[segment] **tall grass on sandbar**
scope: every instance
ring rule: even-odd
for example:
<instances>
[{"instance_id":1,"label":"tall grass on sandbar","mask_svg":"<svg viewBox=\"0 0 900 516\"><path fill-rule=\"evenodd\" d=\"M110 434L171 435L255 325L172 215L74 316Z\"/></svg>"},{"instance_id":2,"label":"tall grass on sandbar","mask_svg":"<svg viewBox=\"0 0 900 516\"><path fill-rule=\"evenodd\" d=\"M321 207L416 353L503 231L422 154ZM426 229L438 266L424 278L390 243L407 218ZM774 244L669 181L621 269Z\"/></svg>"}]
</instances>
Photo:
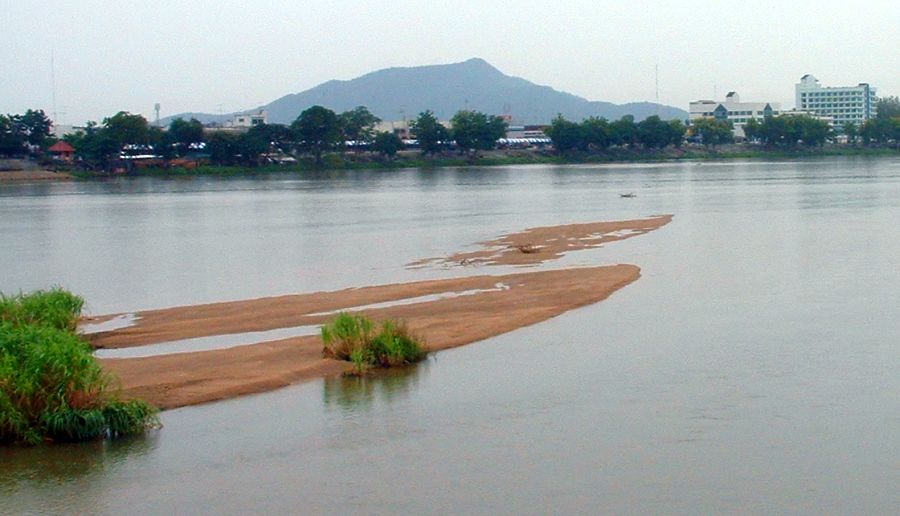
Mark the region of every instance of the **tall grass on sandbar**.
<instances>
[{"instance_id":1,"label":"tall grass on sandbar","mask_svg":"<svg viewBox=\"0 0 900 516\"><path fill-rule=\"evenodd\" d=\"M331 322L322 326L321 332L324 345L323 357L349 361L354 364L353 374L362 374L371 367L391 367L411 364L420 361L426 357L427 349L423 341L411 333L404 323L391 320L383 321L378 331L374 332L375 324L364 315L355 315L341 312Z\"/></svg>"},{"instance_id":2,"label":"tall grass on sandbar","mask_svg":"<svg viewBox=\"0 0 900 516\"><path fill-rule=\"evenodd\" d=\"M140 433L158 424L156 409L141 400L121 400L118 395L115 378L103 370L93 356L90 346L76 331L84 301L80 297L60 289L10 296L0 294L0 442L20 442L35 444L44 440L61 441L83 441L106 437L115 437Z\"/></svg>"}]
</instances>

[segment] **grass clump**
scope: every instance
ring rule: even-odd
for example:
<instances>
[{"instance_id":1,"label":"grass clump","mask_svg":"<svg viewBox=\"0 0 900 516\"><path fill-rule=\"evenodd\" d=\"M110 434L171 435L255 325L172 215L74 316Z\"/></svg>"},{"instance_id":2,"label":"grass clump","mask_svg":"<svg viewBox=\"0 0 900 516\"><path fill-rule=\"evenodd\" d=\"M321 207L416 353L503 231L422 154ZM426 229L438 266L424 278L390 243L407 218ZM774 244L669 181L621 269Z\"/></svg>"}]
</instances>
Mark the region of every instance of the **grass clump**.
<instances>
[{"instance_id":1,"label":"grass clump","mask_svg":"<svg viewBox=\"0 0 900 516\"><path fill-rule=\"evenodd\" d=\"M423 342L411 333L405 323L389 320L383 321L378 332L374 332L375 324L365 316L341 313L330 323L322 326L321 332L324 345L323 357L353 362L354 366L353 373L361 374L373 367L391 367L412 364L425 358L427 350Z\"/></svg>"},{"instance_id":2,"label":"grass clump","mask_svg":"<svg viewBox=\"0 0 900 516\"><path fill-rule=\"evenodd\" d=\"M75 332L84 303L84 299L60 288L54 288L46 291L37 291L27 294L20 294L13 296L6 296L0 292L0 322L10 322L17 326L28 325L36 325L47 326L66 331Z\"/></svg>"},{"instance_id":3,"label":"grass clump","mask_svg":"<svg viewBox=\"0 0 900 516\"><path fill-rule=\"evenodd\" d=\"M0 442L21 442L35 444L43 440L64 441L82 441L135 434L157 425L156 409L140 400L121 401L114 386L116 380L101 368L93 356L90 346L75 332L83 303L81 298L60 289L9 296L0 295Z\"/></svg>"}]
</instances>

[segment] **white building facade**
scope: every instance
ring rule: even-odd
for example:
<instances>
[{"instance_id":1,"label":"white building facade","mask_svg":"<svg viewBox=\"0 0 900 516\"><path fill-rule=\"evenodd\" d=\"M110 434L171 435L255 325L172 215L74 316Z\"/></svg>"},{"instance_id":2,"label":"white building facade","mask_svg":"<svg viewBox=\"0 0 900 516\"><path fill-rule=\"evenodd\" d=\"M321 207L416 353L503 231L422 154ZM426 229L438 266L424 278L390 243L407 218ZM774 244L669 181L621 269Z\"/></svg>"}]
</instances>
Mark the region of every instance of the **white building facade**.
<instances>
[{"instance_id":1,"label":"white building facade","mask_svg":"<svg viewBox=\"0 0 900 516\"><path fill-rule=\"evenodd\" d=\"M743 127L751 119L761 120L769 116L778 116L781 112L781 104L776 102L742 102L737 92L729 92L724 102L719 102L711 100L700 100L691 102L689 106L689 120L695 120L701 118L714 118L718 120L727 120L733 124L733 133L736 138L745 138Z\"/></svg>"},{"instance_id":2,"label":"white building facade","mask_svg":"<svg viewBox=\"0 0 900 516\"><path fill-rule=\"evenodd\" d=\"M822 87L820 83L814 76L807 74L795 86L796 109L833 117L836 130L841 131L844 124L851 123L858 126L864 122L876 116L876 106L877 100L875 88L865 83L850 87Z\"/></svg>"},{"instance_id":3,"label":"white building facade","mask_svg":"<svg viewBox=\"0 0 900 516\"><path fill-rule=\"evenodd\" d=\"M232 128L249 128L258 125L263 125L267 124L267 110L257 110L257 111L232 115L233 116L232 120L226 122L225 127Z\"/></svg>"}]
</instances>

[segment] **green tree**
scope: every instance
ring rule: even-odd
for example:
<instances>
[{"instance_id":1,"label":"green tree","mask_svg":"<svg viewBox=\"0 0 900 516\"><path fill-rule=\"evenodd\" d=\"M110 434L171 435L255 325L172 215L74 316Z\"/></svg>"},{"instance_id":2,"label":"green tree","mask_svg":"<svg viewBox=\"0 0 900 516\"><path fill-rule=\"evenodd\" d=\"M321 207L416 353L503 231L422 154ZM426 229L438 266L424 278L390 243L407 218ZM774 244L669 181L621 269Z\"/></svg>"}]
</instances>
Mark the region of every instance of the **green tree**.
<instances>
[{"instance_id":1,"label":"green tree","mask_svg":"<svg viewBox=\"0 0 900 516\"><path fill-rule=\"evenodd\" d=\"M294 134L300 150L312 154L315 158L316 167L321 167L323 153L332 149L341 141L341 126L339 118L332 110L317 105L309 108L301 113L297 119L291 124L290 129Z\"/></svg>"},{"instance_id":2,"label":"green tree","mask_svg":"<svg viewBox=\"0 0 900 516\"><path fill-rule=\"evenodd\" d=\"M802 142L805 146L818 146L823 144L831 134L829 125L825 122L806 115L782 115L765 118L756 131L759 139L768 145L786 147L793 147Z\"/></svg>"},{"instance_id":3,"label":"green tree","mask_svg":"<svg viewBox=\"0 0 900 516\"><path fill-rule=\"evenodd\" d=\"M429 154L433 155L441 151L446 146L446 142L450 139L450 132L437 119L432 111L426 110L418 115L416 119L411 122L410 127L411 132L415 134L417 140L420 148L423 154Z\"/></svg>"},{"instance_id":4,"label":"green tree","mask_svg":"<svg viewBox=\"0 0 900 516\"><path fill-rule=\"evenodd\" d=\"M26 143L38 147L44 147L50 136L53 125L52 121L46 116L43 110L35 110L29 109L22 115L17 115L12 118L14 123L17 127L19 132L23 137Z\"/></svg>"},{"instance_id":5,"label":"green tree","mask_svg":"<svg viewBox=\"0 0 900 516\"><path fill-rule=\"evenodd\" d=\"M103 130L108 138L112 140L118 147L118 152L130 147L133 148L127 152L130 154L139 154L143 152L142 147L150 144L150 126L147 120L143 116L122 111L115 115L104 119L103 126Z\"/></svg>"},{"instance_id":6,"label":"green tree","mask_svg":"<svg viewBox=\"0 0 900 516\"><path fill-rule=\"evenodd\" d=\"M607 119L595 117L590 117L583 120L580 125L580 133L581 141L578 146L584 150L602 151L608 149L612 143L612 130Z\"/></svg>"},{"instance_id":7,"label":"green tree","mask_svg":"<svg viewBox=\"0 0 900 516\"><path fill-rule=\"evenodd\" d=\"M21 154L25 152L25 139L18 129L14 121L12 116L0 115L0 155L4 155L9 156Z\"/></svg>"},{"instance_id":8,"label":"green tree","mask_svg":"<svg viewBox=\"0 0 900 516\"><path fill-rule=\"evenodd\" d=\"M155 154L159 157L166 160L172 159L179 155L179 150L171 131L164 131L158 127L152 126L149 128L148 137L149 144L153 149Z\"/></svg>"},{"instance_id":9,"label":"green tree","mask_svg":"<svg viewBox=\"0 0 900 516\"><path fill-rule=\"evenodd\" d=\"M379 153L382 156L388 159L393 159L397 152L403 148L403 143L399 136L391 132L384 131L376 134L372 146L372 150Z\"/></svg>"},{"instance_id":10,"label":"green tree","mask_svg":"<svg viewBox=\"0 0 900 516\"><path fill-rule=\"evenodd\" d=\"M247 132L248 137L260 140L265 143L265 153L271 153L278 152L289 153L294 141L294 135L291 130L287 126L280 124L259 124L251 127Z\"/></svg>"},{"instance_id":11,"label":"green tree","mask_svg":"<svg viewBox=\"0 0 900 516\"><path fill-rule=\"evenodd\" d=\"M611 132L611 140L614 145L621 145L634 146L637 142L637 126L632 115L626 115L610 124Z\"/></svg>"},{"instance_id":12,"label":"green tree","mask_svg":"<svg viewBox=\"0 0 900 516\"><path fill-rule=\"evenodd\" d=\"M177 118L170 123L168 130L168 134L171 140L176 146L179 155L183 155L187 153L192 144L198 144L204 142L204 129L201 122L193 118L188 121L181 118Z\"/></svg>"},{"instance_id":13,"label":"green tree","mask_svg":"<svg viewBox=\"0 0 900 516\"><path fill-rule=\"evenodd\" d=\"M876 105L877 112L876 116L880 119L887 119L900 118L900 99L896 96L890 96L879 99Z\"/></svg>"},{"instance_id":14,"label":"green tree","mask_svg":"<svg viewBox=\"0 0 900 516\"><path fill-rule=\"evenodd\" d=\"M93 169L106 169L121 150L121 145L111 137L110 131L94 122L88 122L84 131L65 135L63 139L73 146L77 157L85 167Z\"/></svg>"},{"instance_id":15,"label":"green tree","mask_svg":"<svg viewBox=\"0 0 900 516\"><path fill-rule=\"evenodd\" d=\"M565 119L562 114L558 114L545 131L545 133L551 141L557 153L561 155L579 149L585 148L585 139L582 125Z\"/></svg>"},{"instance_id":16,"label":"green tree","mask_svg":"<svg viewBox=\"0 0 900 516\"><path fill-rule=\"evenodd\" d=\"M859 132L864 144L869 145L874 144L886 144L889 140L897 138L895 131L897 125L893 120L885 118L876 118L865 121L861 127Z\"/></svg>"},{"instance_id":17,"label":"green tree","mask_svg":"<svg viewBox=\"0 0 900 516\"><path fill-rule=\"evenodd\" d=\"M234 165L238 163L241 150L240 136L232 133L216 132L212 132L208 138L206 149L209 154L211 162L218 165Z\"/></svg>"},{"instance_id":18,"label":"green tree","mask_svg":"<svg viewBox=\"0 0 900 516\"><path fill-rule=\"evenodd\" d=\"M694 137L699 137L703 144L710 146L714 146L733 142L732 124L724 120L717 120L710 117L695 119L689 129L689 134Z\"/></svg>"},{"instance_id":19,"label":"green tree","mask_svg":"<svg viewBox=\"0 0 900 516\"><path fill-rule=\"evenodd\" d=\"M669 144L679 148L682 145L687 129L684 123L678 119L673 119L668 122L669 128Z\"/></svg>"},{"instance_id":20,"label":"green tree","mask_svg":"<svg viewBox=\"0 0 900 516\"><path fill-rule=\"evenodd\" d=\"M800 140L807 146L811 147L823 145L831 135L831 129L828 123L809 116L802 115L792 117L795 124L800 124Z\"/></svg>"},{"instance_id":21,"label":"green tree","mask_svg":"<svg viewBox=\"0 0 900 516\"><path fill-rule=\"evenodd\" d=\"M377 124L381 122L381 119L374 115L364 106L358 106L352 110L343 112L339 116L343 140L356 142L357 146L370 144L374 138L375 128Z\"/></svg>"},{"instance_id":22,"label":"green tree","mask_svg":"<svg viewBox=\"0 0 900 516\"><path fill-rule=\"evenodd\" d=\"M270 152L271 142L268 131L262 130L253 130L263 125L259 125L253 127L246 132L239 135L237 143L237 149L243 163L249 166L255 167L259 165L262 155Z\"/></svg>"},{"instance_id":23,"label":"green tree","mask_svg":"<svg viewBox=\"0 0 900 516\"><path fill-rule=\"evenodd\" d=\"M669 145L671 140L670 127L668 123L661 120L659 116L654 115L649 117L637 124L637 141L648 148L655 149L663 148Z\"/></svg>"},{"instance_id":24,"label":"green tree","mask_svg":"<svg viewBox=\"0 0 900 516\"><path fill-rule=\"evenodd\" d=\"M850 144L855 144L858 136L858 132L857 125L852 122L845 122L842 127L844 135L847 137L847 142Z\"/></svg>"},{"instance_id":25,"label":"green tree","mask_svg":"<svg viewBox=\"0 0 900 516\"><path fill-rule=\"evenodd\" d=\"M744 133L747 140L758 140L761 136L761 122L755 118L751 118L743 127Z\"/></svg>"},{"instance_id":26,"label":"green tree","mask_svg":"<svg viewBox=\"0 0 900 516\"><path fill-rule=\"evenodd\" d=\"M507 122L498 116L489 116L481 112L463 110L456 113L451 120L451 134L459 148L471 153L473 156L477 156L478 151L490 150L495 148L497 140L504 137L507 129Z\"/></svg>"}]
</instances>

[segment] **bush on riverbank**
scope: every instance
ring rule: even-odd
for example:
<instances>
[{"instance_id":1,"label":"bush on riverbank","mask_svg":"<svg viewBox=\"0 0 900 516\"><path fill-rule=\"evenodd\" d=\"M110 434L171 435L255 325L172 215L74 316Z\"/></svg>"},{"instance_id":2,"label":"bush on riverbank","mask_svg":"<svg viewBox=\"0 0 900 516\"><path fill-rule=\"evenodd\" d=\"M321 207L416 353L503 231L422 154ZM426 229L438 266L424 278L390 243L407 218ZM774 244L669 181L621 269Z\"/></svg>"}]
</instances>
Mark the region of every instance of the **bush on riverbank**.
<instances>
[{"instance_id":1,"label":"bush on riverbank","mask_svg":"<svg viewBox=\"0 0 900 516\"><path fill-rule=\"evenodd\" d=\"M81 441L135 434L157 425L156 409L139 400L123 401L118 399L114 386L115 379L103 370L93 356L90 346L75 331L84 301L79 297L60 289L8 297L0 294L0 442L23 442L34 445L42 440L67 441Z\"/></svg>"},{"instance_id":2,"label":"bush on riverbank","mask_svg":"<svg viewBox=\"0 0 900 516\"><path fill-rule=\"evenodd\" d=\"M353 315L346 313L341 313L330 323L322 326L321 332L324 345L323 357L353 362L355 374L361 374L371 367L390 367L411 364L424 359L427 353L424 343L410 332L405 324L390 320L384 320L378 333L374 332L374 323L363 315Z\"/></svg>"},{"instance_id":3,"label":"bush on riverbank","mask_svg":"<svg viewBox=\"0 0 900 516\"><path fill-rule=\"evenodd\" d=\"M55 288L47 291L36 291L26 295L7 296L0 294L0 321L10 322L18 326L27 325L33 325L48 326L62 330L75 332L84 302L82 298L62 289Z\"/></svg>"}]
</instances>

